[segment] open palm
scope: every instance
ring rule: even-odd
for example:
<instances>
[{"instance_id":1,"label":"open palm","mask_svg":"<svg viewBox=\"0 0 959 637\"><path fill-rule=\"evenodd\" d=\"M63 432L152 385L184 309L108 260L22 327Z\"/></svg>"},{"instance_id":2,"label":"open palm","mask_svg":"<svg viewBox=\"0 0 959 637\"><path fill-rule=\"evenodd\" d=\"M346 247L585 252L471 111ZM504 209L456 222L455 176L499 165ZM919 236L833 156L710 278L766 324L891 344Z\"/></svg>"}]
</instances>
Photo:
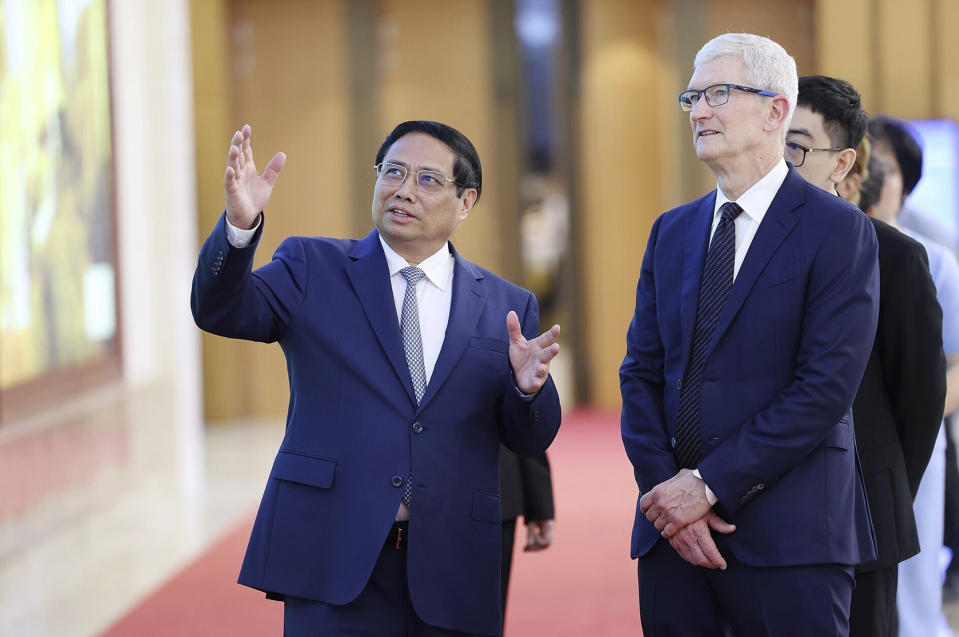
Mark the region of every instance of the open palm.
<instances>
[{"instance_id":1,"label":"open palm","mask_svg":"<svg viewBox=\"0 0 959 637\"><path fill-rule=\"evenodd\" d=\"M507 329L510 337L509 356L517 387L521 391L525 394L534 394L544 385L549 373L549 363L558 354L560 345L556 342L561 331L559 325L555 325L549 330L529 341L523 336L519 320L516 312L510 311L507 316Z\"/></svg>"},{"instance_id":2,"label":"open palm","mask_svg":"<svg viewBox=\"0 0 959 637\"><path fill-rule=\"evenodd\" d=\"M258 174L253 158L251 142L252 129L248 123L240 131L236 131L231 140L224 179L227 217L232 225L246 230L253 226L259 214L268 204L278 175L286 160L285 153L279 152L270 160L262 174Z\"/></svg>"}]
</instances>

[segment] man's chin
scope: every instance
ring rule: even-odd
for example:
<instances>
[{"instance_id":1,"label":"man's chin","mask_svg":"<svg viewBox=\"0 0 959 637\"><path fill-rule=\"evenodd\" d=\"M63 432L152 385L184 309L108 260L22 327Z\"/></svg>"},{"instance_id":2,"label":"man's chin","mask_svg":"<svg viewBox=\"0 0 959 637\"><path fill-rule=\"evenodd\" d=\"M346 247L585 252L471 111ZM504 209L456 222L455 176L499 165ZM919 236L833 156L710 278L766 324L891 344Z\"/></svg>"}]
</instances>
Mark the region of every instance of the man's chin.
<instances>
[{"instance_id":1,"label":"man's chin","mask_svg":"<svg viewBox=\"0 0 959 637\"><path fill-rule=\"evenodd\" d=\"M701 161L707 162L715 160L721 155L716 148L710 148L708 144L696 144L695 151L697 158Z\"/></svg>"}]
</instances>

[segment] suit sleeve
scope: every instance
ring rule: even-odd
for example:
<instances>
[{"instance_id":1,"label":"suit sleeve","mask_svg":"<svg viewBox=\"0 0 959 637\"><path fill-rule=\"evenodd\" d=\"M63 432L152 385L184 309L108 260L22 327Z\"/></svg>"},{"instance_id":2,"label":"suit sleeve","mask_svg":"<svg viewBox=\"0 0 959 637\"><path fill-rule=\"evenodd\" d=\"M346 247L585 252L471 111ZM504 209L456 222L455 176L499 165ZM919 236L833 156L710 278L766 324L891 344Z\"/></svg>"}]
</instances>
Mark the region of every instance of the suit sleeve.
<instances>
[{"instance_id":1,"label":"suit sleeve","mask_svg":"<svg viewBox=\"0 0 959 637\"><path fill-rule=\"evenodd\" d=\"M768 407L751 418L702 460L699 468L704 480L714 492L728 513L733 514L763 488L768 489L824 442L850 408L860 383L875 338L878 315L878 247L874 228L864 215L837 210L832 227L827 229L812 261L806 283L805 300L792 382L772 400ZM851 441L851 435L843 438L843 445Z\"/></svg>"},{"instance_id":2,"label":"suit sleeve","mask_svg":"<svg viewBox=\"0 0 959 637\"><path fill-rule=\"evenodd\" d=\"M555 517L550 464L545 452L536 456L520 459L520 470L523 493L523 514L526 522L548 520Z\"/></svg>"},{"instance_id":3,"label":"suit sleeve","mask_svg":"<svg viewBox=\"0 0 959 637\"><path fill-rule=\"evenodd\" d=\"M558 393L550 374L544 384L531 400L522 398L517 390L511 369L508 369L502 409L501 440L506 447L522 458L535 456L545 451L556 435L561 421L561 410ZM540 335L539 327L538 305L532 293L528 293L526 306L522 312L518 312L524 337L530 341ZM505 313L503 319L505 325Z\"/></svg>"},{"instance_id":4,"label":"suit sleeve","mask_svg":"<svg viewBox=\"0 0 959 637\"><path fill-rule=\"evenodd\" d=\"M281 339L304 298L308 271L305 253L301 241L296 238L288 238L279 246L270 263L252 272L253 257L263 226L262 222L253 242L245 248L234 248L227 240L224 213L201 249L192 287L191 308L196 324L203 330L222 336L264 342L273 342Z\"/></svg>"},{"instance_id":5,"label":"suit sleeve","mask_svg":"<svg viewBox=\"0 0 959 637\"><path fill-rule=\"evenodd\" d=\"M906 243L891 272L887 274L887 287L883 296L882 318L876 339L881 355L883 380L890 402L905 460L905 464L911 495L915 498L923 472L931 456L940 426L946 390L945 377L946 364L942 344L942 311L936 299L936 288L929 271L927 256L920 243Z\"/></svg>"},{"instance_id":6,"label":"suit sleeve","mask_svg":"<svg viewBox=\"0 0 959 637\"><path fill-rule=\"evenodd\" d=\"M662 216L653 225L647 244L637 287L635 311L627 333L627 352L620 369L620 379L622 399L621 432L626 452L634 468L634 475L640 491L646 491L677 473L678 468L671 450L667 445L668 435L664 418L664 348L659 334L654 263L658 232Z\"/></svg>"}]
</instances>

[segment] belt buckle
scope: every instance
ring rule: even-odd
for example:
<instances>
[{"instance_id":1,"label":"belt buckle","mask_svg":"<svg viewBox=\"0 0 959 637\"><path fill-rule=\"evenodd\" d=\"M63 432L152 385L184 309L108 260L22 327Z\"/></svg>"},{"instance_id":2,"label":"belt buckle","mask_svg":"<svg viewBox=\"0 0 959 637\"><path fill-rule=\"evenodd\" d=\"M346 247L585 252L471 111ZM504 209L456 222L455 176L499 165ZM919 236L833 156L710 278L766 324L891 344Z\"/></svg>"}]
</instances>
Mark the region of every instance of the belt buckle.
<instances>
[{"instance_id":1,"label":"belt buckle","mask_svg":"<svg viewBox=\"0 0 959 637\"><path fill-rule=\"evenodd\" d=\"M397 528L397 534L396 538L395 549L401 550L405 547L405 543L404 532L403 528Z\"/></svg>"}]
</instances>

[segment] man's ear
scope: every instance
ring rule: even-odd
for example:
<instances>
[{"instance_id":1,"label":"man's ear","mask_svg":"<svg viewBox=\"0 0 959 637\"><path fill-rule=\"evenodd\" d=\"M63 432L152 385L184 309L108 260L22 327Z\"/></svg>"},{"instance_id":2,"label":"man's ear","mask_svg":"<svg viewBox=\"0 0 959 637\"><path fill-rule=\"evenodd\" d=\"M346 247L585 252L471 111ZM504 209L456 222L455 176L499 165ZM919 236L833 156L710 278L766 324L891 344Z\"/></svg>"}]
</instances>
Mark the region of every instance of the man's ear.
<instances>
[{"instance_id":1,"label":"man's ear","mask_svg":"<svg viewBox=\"0 0 959 637\"><path fill-rule=\"evenodd\" d=\"M776 95L775 97L769 98L771 102L767 120L766 131L773 131L778 130L786 125L786 120L789 114L789 103L786 97L781 95Z\"/></svg>"},{"instance_id":2,"label":"man's ear","mask_svg":"<svg viewBox=\"0 0 959 637\"><path fill-rule=\"evenodd\" d=\"M476 201L478 196L476 189L472 188L467 188L461 199L460 219L462 220L467 217Z\"/></svg>"},{"instance_id":3,"label":"man's ear","mask_svg":"<svg viewBox=\"0 0 959 637\"><path fill-rule=\"evenodd\" d=\"M838 185L845 177L854 164L856 157L856 150L851 148L846 148L836 154L836 163L828 178L834 183Z\"/></svg>"}]
</instances>

